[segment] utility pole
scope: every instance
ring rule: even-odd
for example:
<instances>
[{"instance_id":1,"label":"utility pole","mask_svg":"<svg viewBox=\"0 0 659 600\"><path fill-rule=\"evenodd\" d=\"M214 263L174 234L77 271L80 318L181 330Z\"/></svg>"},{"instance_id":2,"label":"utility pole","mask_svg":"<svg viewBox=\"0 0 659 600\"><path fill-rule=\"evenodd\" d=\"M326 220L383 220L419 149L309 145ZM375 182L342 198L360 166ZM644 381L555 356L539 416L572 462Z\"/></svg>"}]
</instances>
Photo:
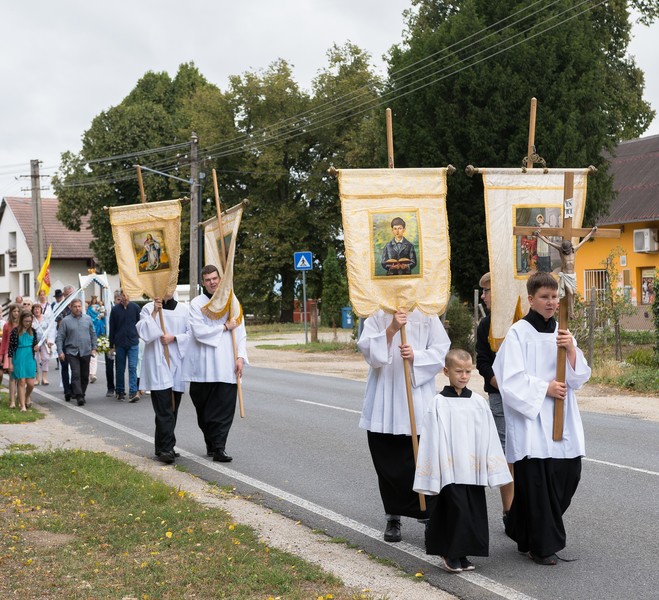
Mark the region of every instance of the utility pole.
<instances>
[{"instance_id":1,"label":"utility pole","mask_svg":"<svg viewBox=\"0 0 659 600\"><path fill-rule=\"evenodd\" d=\"M32 208L32 234L33 242L32 247L33 269L35 283L45 257L43 235L43 224L41 200L41 185L39 167L39 160L30 160L31 166L31 186Z\"/></svg>"},{"instance_id":2,"label":"utility pole","mask_svg":"<svg viewBox=\"0 0 659 600\"><path fill-rule=\"evenodd\" d=\"M199 176L198 147L198 137L196 133L192 131L191 141L190 164L190 182L191 190L190 194L191 198L190 213L190 232L189 251L190 255L189 272L190 298L195 297L198 293L198 287L200 274L199 231L199 224L200 220L199 215L201 206Z\"/></svg>"}]
</instances>

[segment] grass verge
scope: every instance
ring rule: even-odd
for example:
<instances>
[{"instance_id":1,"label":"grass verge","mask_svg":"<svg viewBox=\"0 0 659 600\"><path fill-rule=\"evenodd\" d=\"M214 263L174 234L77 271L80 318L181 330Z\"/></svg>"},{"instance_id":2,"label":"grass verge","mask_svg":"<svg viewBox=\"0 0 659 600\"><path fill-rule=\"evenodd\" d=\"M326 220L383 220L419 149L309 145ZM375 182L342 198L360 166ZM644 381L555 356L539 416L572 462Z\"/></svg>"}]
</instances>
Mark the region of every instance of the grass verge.
<instances>
[{"instance_id":1,"label":"grass verge","mask_svg":"<svg viewBox=\"0 0 659 600\"><path fill-rule=\"evenodd\" d=\"M0 457L0 517L3 525L0 531L0 596L33 599L103 599L132 598L141 600L193 598L273 599L280 598L300 600L333 598L339 600L372 599L371 594L347 588L335 577L293 555L268 547L258 540L252 528L232 522L231 516L222 510L205 507L178 491L105 454L77 450L27 453L11 450Z\"/></svg>"},{"instance_id":2,"label":"grass verge","mask_svg":"<svg viewBox=\"0 0 659 600\"><path fill-rule=\"evenodd\" d=\"M653 366L635 365L624 362L618 362L614 360L605 360L595 364L591 378L590 383L598 384L625 390L629 390L644 394L653 395L659 395L659 369Z\"/></svg>"},{"instance_id":3,"label":"grass verge","mask_svg":"<svg viewBox=\"0 0 659 600\"><path fill-rule=\"evenodd\" d=\"M9 404L8 393L6 389L2 389L0 392L0 424L13 424L33 422L44 418L44 414L39 411L34 405L25 412L21 412L18 406L18 400L16 403L16 408L10 409Z\"/></svg>"},{"instance_id":4,"label":"grass verge","mask_svg":"<svg viewBox=\"0 0 659 600\"><path fill-rule=\"evenodd\" d=\"M356 342L326 342L310 342L307 344L286 344L282 345L272 344L260 344L255 347L259 349L274 350L295 351L305 353L324 353L329 352L347 354L354 354L357 350Z\"/></svg>"}]
</instances>

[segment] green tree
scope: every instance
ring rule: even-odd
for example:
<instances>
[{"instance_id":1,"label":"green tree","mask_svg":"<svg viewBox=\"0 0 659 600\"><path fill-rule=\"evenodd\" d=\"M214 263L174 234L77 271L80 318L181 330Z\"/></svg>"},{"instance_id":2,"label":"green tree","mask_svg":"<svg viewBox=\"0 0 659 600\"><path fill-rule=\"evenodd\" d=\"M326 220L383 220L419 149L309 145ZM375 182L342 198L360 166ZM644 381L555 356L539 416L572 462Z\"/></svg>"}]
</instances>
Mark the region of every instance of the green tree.
<instances>
[{"instance_id":1,"label":"green tree","mask_svg":"<svg viewBox=\"0 0 659 600\"><path fill-rule=\"evenodd\" d=\"M539 154L553 167L585 167L593 163L600 171L590 182L585 221L591 222L607 208L613 193L605 155L618 141L642 134L655 114L642 98L643 74L626 55L631 27L625 2L603 3L575 18L574 3L565 0L521 13L519 1L461 0L415 0L416 9L408 13L406 42L390 50L388 92L393 99L397 167L428 167L448 164L486 166L519 167L527 152L529 100L538 97L536 140ZM479 275L488 268L482 185L481 177L467 178L459 174L449 179L447 207L451 230L451 267L456 289L466 299ZM656 17L656 3L639 7L649 19Z\"/></svg>"},{"instance_id":2,"label":"green tree","mask_svg":"<svg viewBox=\"0 0 659 600\"><path fill-rule=\"evenodd\" d=\"M130 93L119 105L102 112L94 118L89 129L82 135L82 150L78 154L64 152L61 167L52 184L60 201L57 218L72 230L79 230L83 215L89 215L94 238L92 246L101 268L110 273L117 273L117 267L108 213L102 207L140 203L140 197L135 168L136 163L152 165L159 170L169 170L182 177L189 176L189 167L181 159L190 136L189 130L184 138L178 137L180 127L187 117L179 111L187 97L194 95L196 89L210 86L192 64L183 64L173 80L165 73L147 72ZM150 176L144 172L144 184L147 200L165 200L189 194L189 186L161 176ZM186 253L189 239L187 228L183 228L182 245ZM188 264L185 253L181 260L183 279L187 276Z\"/></svg>"},{"instance_id":3,"label":"green tree","mask_svg":"<svg viewBox=\"0 0 659 600\"><path fill-rule=\"evenodd\" d=\"M322 276L322 282L323 286L322 293L321 316L321 323L326 326L334 327L336 336L336 328L341 325L341 309L348 305L348 294L347 281L342 271L336 252L334 248L328 248L326 259L323 263Z\"/></svg>"}]
</instances>

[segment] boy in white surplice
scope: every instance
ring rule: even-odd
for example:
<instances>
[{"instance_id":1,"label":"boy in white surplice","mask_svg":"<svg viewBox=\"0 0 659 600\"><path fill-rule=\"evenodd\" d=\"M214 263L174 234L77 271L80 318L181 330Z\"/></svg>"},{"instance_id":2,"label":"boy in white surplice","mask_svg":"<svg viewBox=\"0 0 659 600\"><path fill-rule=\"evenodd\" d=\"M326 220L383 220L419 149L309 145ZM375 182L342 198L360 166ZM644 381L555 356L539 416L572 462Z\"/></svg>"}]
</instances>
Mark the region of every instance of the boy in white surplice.
<instances>
[{"instance_id":1,"label":"boy in white surplice","mask_svg":"<svg viewBox=\"0 0 659 600\"><path fill-rule=\"evenodd\" d=\"M445 569L451 572L467 571L475 568L467 556L489 556L489 535L487 510L484 486L497 487L510 483L512 479L500 444L496 426L487 401L467 388L473 366L470 354L463 350L453 348L446 356L444 371L450 383L436 396L424 415L420 438L414 492L440 495L432 511L426 531L426 553L443 557Z\"/></svg>"}]
</instances>

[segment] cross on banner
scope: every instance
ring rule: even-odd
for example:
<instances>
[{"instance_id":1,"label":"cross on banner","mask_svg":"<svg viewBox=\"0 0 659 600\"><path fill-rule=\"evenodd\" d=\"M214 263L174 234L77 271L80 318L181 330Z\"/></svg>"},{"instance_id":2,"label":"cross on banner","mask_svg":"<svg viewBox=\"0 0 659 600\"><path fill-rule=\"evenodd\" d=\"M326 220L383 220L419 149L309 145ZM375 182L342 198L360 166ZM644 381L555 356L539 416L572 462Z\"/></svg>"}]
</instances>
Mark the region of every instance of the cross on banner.
<instances>
[{"instance_id":1,"label":"cross on banner","mask_svg":"<svg viewBox=\"0 0 659 600\"><path fill-rule=\"evenodd\" d=\"M559 329L568 329L568 317L571 316L574 296L576 289L576 278L574 266L576 252L590 237L609 238L619 238L621 233L620 229L572 228L574 173L567 171L564 175L564 200L563 223L562 227L544 227L540 230L536 227L513 227L513 234L539 237L546 243L558 249L561 257L561 278L566 294L560 299L559 310ZM553 440L558 442L563 438L564 400L555 398L554 415ZM556 380L565 383L566 361L566 349L559 346L558 351ZM560 245L550 240L545 236L554 236L561 237L562 241ZM572 237L584 237L575 248L572 242Z\"/></svg>"}]
</instances>

